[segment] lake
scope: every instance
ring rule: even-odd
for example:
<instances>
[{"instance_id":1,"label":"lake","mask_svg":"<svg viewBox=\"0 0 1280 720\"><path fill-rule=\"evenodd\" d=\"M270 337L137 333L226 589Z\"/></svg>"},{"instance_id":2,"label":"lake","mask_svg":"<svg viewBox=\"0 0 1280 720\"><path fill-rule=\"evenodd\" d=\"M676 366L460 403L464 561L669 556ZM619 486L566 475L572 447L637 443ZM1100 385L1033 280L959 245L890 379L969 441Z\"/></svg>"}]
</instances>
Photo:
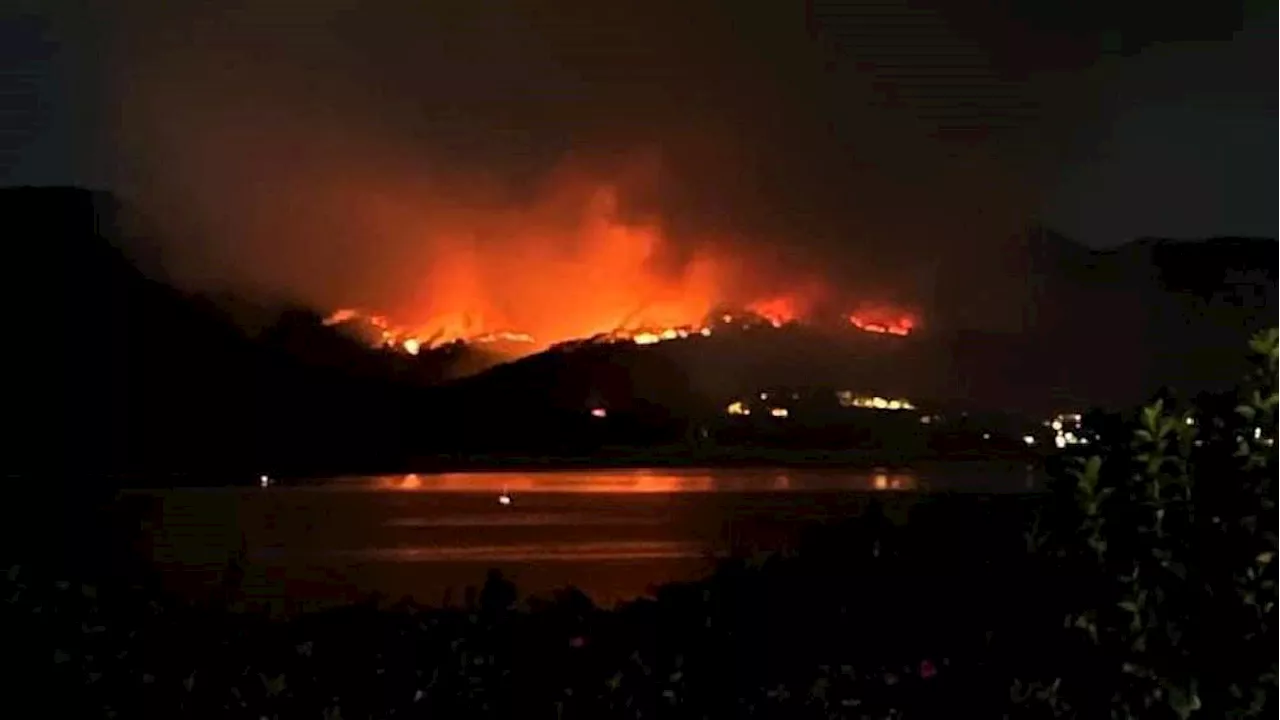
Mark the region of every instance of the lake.
<instances>
[{"instance_id":1,"label":"lake","mask_svg":"<svg viewBox=\"0 0 1280 720\"><path fill-rule=\"evenodd\" d=\"M409 594L423 603L462 602L466 586L481 584L486 568L498 568L517 583L522 595L544 594L573 583L604 605L644 594L655 584L704 576L721 556L756 549L778 549L794 543L805 526L857 515L871 497L895 494L905 502L931 492L1024 492L1036 489L1038 477L1023 465L967 463L908 472L819 470L710 469L503 472L356 477L255 488L204 488L127 491L122 501L130 507L133 551L157 570L170 590L197 596L220 584L229 558L239 552L245 557L242 590L250 598L280 606L287 600L318 604L346 602L378 592L395 599Z\"/></svg>"}]
</instances>

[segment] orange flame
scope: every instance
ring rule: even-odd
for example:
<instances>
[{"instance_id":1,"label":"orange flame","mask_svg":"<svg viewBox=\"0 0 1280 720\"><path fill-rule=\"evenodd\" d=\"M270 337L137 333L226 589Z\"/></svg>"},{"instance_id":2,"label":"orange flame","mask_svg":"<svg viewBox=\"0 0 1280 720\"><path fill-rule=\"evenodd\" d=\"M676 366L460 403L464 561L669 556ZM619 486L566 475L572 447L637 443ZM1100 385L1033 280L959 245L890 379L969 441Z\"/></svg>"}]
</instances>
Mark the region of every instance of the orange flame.
<instances>
[{"instance_id":1,"label":"orange flame","mask_svg":"<svg viewBox=\"0 0 1280 720\"><path fill-rule=\"evenodd\" d=\"M530 204L517 206L483 197L439 206L402 199L396 188L372 187L359 191L354 206L361 217L361 231L392 237L422 238L412 267L393 268L384 291L367 294L370 304L391 311L404 325L394 324L385 316L344 309L326 318L326 325L363 322L375 331L376 342L412 353L461 340L472 342L510 341L528 344L529 353L562 342L594 337L646 345L712 334L713 323L707 318L723 307L746 313L739 319L730 313L724 323L765 321L776 327L809 319L816 306L836 307L829 289L813 276L753 261L742 243L711 238L674 240L660 219L623 212L622 186L569 170L556 174ZM913 317L898 310L880 306L860 310L848 319L854 326L870 332L907 336L915 328Z\"/></svg>"},{"instance_id":2,"label":"orange flame","mask_svg":"<svg viewBox=\"0 0 1280 720\"><path fill-rule=\"evenodd\" d=\"M780 327L785 324L799 320L800 314L796 308L797 303L795 298L786 296L776 296L747 305L747 310L763 318L775 327Z\"/></svg>"},{"instance_id":3,"label":"orange flame","mask_svg":"<svg viewBox=\"0 0 1280 720\"><path fill-rule=\"evenodd\" d=\"M849 315L849 321L854 327L867 332L879 334L889 334L899 336L909 336L916 327L916 320L913 316L895 308L883 305L862 306L856 313Z\"/></svg>"}]
</instances>

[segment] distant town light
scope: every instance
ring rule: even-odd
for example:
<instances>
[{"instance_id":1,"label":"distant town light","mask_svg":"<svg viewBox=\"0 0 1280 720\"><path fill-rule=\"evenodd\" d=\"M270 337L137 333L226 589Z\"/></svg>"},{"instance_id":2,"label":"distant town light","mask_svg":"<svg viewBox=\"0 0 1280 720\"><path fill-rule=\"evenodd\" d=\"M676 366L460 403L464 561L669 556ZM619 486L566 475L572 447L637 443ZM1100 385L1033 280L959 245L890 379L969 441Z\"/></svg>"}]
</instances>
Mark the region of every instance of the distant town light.
<instances>
[{"instance_id":1,"label":"distant town light","mask_svg":"<svg viewBox=\"0 0 1280 720\"><path fill-rule=\"evenodd\" d=\"M1067 442L1064 436L1060 434L1057 434L1054 439L1055 445L1058 449L1062 449L1066 447Z\"/></svg>"},{"instance_id":2,"label":"distant town light","mask_svg":"<svg viewBox=\"0 0 1280 720\"><path fill-rule=\"evenodd\" d=\"M418 355L421 347L420 341L415 338L409 338L404 340L402 344L404 350L411 355Z\"/></svg>"},{"instance_id":3,"label":"distant town light","mask_svg":"<svg viewBox=\"0 0 1280 720\"><path fill-rule=\"evenodd\" d=\"M913 403L904 398L890 399L878 396L855 396L851 391L843 390L834 393L841 407L867 408L896 411L901 410L912 410L916 409ZM798 393L792 393L792 399L799 399Z\"/></svg>"},{"instance_id":4,"label":"distant town light","mask_svg":"<svg viewBox=\"0 0 1280 720\"><path fill-rule=\"evenodd\" d=\"M761 400L766 400L769 398L769 394L766 392L762 392L759 396Z\"/></svg>"},{"instance_id":5,"label":"distant town light","mask_svg":"<svg viewBox=\"0 0 1280 720\"><path fill-rule=\"evenodd\" d=\"M712 329L708 327L704 327L699 330L700 334L705 337L709 337L712 333Z\"/></svg>"},{"instance_id":6,"label":"distant town light","mask_svg":"<svg viewBox=\"0 0 1280 720\"><path fill-rule=\"evenodd\" d=\"M1063 423L1058 419L1054 419L1051 424L1051 428L1056 431L1061 431L1063 427Z\"/></svg>"},{"instance_id":7,"label":"distant town light","mask_svg":"<svg viewBox=\"0 0 1280 720\"><path fill-rule=\"evenodd\" d=\"M590 411L592 416L598 418L603 418L607 417L607 410L604 408L594 408Z\"/></svg>"},{"instance_id":8,"label":"distant town light","mask_svg":"<svg viewBox=\"0 0 1280 720\"><path fill-rule=\"evenodd\" d=\"M261 487L265 488L269 486L271 482L269 477L264 474L259 477Z\"/></svg>"},{"instance_id":9,"label":"distant town light","mask_svg":"<svg viewBox=\"0 0 1280 720\"><path fill-rule=\"evenodd\" d=\"M932 417L929 415L922 415L919 420L921 424L932 424Z\"/></svg>"},{"instance_id":10,"label":"distant town light","mask_svg":"<svg viewBox=\"0 0 1280 720\"><path fill-rule=\"evenodd\" d=\"M984 440L989 440L991 437L990 433L983 433L983 436L982 436Z\"/></svg>"},{"instance_id":11,"label":"distant town light","mask_svg":"<svg viewBox=\"0 0 1280 720\"><path fill-rule=\"evenodd\" d=\"M771 408L770 412L773 417L784 418L788 417L789 413L788 409L784 408L774 407L776 408Z\"/></svg>"},{"instance_id":12,"label":"distant town light","mask_svg":"<svg viewBox=\"0 0 1280 720\"><path fill-rule=\"evenodd\" d=\"M1024 435L1022 439L1024 443L1028 446L1034 446L1036 442L1036 438L1031 435Z\"/></svg>"},{"instance_id":13,"label":"distant town light","mask_svg":"<svg viewBox=\"0 0 1280 720\"><path fill-rule=\"evenodd\" d=\"M750 411L742 401L736 401L729 404L726 409L726 412L731 415L735 415L746 416L750 415Z\"/></svg>"}]
</instances>

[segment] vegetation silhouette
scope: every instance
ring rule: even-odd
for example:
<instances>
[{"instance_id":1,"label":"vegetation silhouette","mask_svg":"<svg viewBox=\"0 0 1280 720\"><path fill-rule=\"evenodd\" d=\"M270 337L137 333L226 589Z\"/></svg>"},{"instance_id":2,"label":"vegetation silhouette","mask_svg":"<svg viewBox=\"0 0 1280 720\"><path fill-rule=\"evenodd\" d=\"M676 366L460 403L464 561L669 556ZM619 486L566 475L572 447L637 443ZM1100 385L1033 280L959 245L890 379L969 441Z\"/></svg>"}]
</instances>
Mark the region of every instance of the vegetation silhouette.
<instances>
[{"instance_id":1,"label":"vegetation silhouette","mask_svg":"<svg viewBox=\"0 0 1280 720\"><path fill-rule=\"evenodd\" d=\"M899 507L873 496L856 520L814 528L795 551L729 560L705 581L661 586L652 596L603 610L577 589L518 603L515 588L496 571L459 607L425 608L408 599L272 618L233 595L185 604L140 588L86 584L15 564L2 584L10 679L46 712L88 717L384 717L394 715L599 717L953 717L958 709L978 717L1257 717L1276 713L1276 335L1274 330L1253 343L1258 368L1229 403L1176 407L1161 399L1109 427L1089 453L1065 453L1051 493L1019 496L937 496Z\"/></svg>"},{"instance_id":2,"label":"vegetation silhouette","mask_svg":"<svg viewBox=\"0 0 1280 720\"><path fill-rule=\"evenodd\" d=\"M634 462L728 462L746 446L770 446L802 458L809 450L860 445L869 463L974 450L978 431L921 441L919 426L895 428L895 420L867 413L845 427L831 417L744 426L725 418L724 378L742 376L737 392L801 378L814 387L849 377L942 394L951 393L971 406L1014 410L1102 397L1121 407L1147 394L1144 382L1168 382L1187 391L1222 390L1221 379L1239 360L1229 348L1276 316L1276 243L1272 240L1221 239L1202 243L1143 240L1108 253L1093 253L1051 232L1034 231L1021 240L1039 319L1017 336L963 330L947 316L936 317L937 335L919 356L867 357L852 369L795 327L782 329L794 351L766 352L772 343L582 347L553 350L452 383L460 369L493 362L475 348L459 344L415 357L373 349L323 324L318 313L286 304L261 308L239 298L184 292L164 283L164 258L145 252L150 243L121 231L121 203L111 195L72 188L0 189L0 211L12 240L3 247L10 366L6 376L5 408L23 420L7 429L4 470L40 486L107 495L121 485L254 483L261 474L305 476L426 470L504 460L516 464L539 457L608 459L608 448L631 447ZM1131 326L1099 325L1099 318L1126 313L1140 307ZM1078 353L1084 341L1106 343L1109 353ZM608 407L605 420L589 414L600 402Z\"/></svg>"}]
</instances>

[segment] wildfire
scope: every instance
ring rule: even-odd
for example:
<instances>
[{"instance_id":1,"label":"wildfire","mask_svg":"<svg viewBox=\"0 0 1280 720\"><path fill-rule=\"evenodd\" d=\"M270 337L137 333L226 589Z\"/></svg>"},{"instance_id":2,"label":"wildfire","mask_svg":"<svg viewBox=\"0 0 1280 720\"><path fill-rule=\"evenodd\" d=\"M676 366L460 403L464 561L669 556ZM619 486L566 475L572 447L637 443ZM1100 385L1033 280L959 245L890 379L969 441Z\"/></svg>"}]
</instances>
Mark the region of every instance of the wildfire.
<instances>
[{"instance_id":1,"label":"wildfire","mask_svg":"<svg viewBox=\"0 0 1280 720\"><path fill-rule=\"evenodd\" d=\"M366 336L372 331L371 345L402 351L412 356L456 343L477 344L506 343L526 346L527 354L544 348L531 334L521 332L467 330L476 323L437 321L415 331L392 323L385 315L371 314L348 308L336 311L323 320L326 326L351 326L367 329L362 334ZM645 346L671 341L712 337L715 326L733 328L769 327L779 328L787 324L803 322L804 318L794 312L795 304L786 298L781 297L751 304L746 311L738 314L726 313L704 323L663 327L619 328L589 337L592 342L629 343ZM881 311L862 311L847 317L852 326L864 332L908 337L915 328L915 321L910 315ZM567 338L554 344L581 342L583 338Z\"/></svg>"},{"instance_id":2,"label":"wildfire","mask_svg":"<svg viewBox=\"0 0 1280 720\"><path fill-rule=\"evenodd\" d=\"M681 327L655 328L634 331L626 330L618 330L608 334L608 340L612 342L631 342L637 345L651 345L667 341L685 339L696 336L709 337L712 333L712 328L704 326L679 326Z\"/></svg>"},{"instance_id":3,"label":"wildfire","mask_svg":"<svg viewBox=\"0 0 1280 720\"><path fill-rule=\"evenodd\" d=\"M916 323L914 318L893 309L879 306L861 308L858 312L849 316L849 321L854 327L867 332L878 334L887 334L899 336L909 336L915 328Z\"/></svg>"},{"instance_id":4,"label":"wildfire","mask_svg":"<svg viewBox=\"0 0 1280 720\"><path fill-rule=\"evenodd\" d=\"M766 299L748 305L746 309L764 319L774 327L780 327L785 324L798 321L800 314L797 310L795 298L780 296Z\"/></svg>"},{"instance_id":5,"label":"wildfire","mask_svg":"<svg viewBox=\"0 0 1280 720\"><path fill-rule=\"evenodd\" d=\"M478 344L507 343L524 344L534 347L537 343L530 334L510 331L468 333L463 329L449 330L447 324L435 323L417 331L410 330L390 322L386 316L375 314L366 314L358 310L348 308L335 311L323 320L323 324L330 327L351 326L361 329L372 330L374 346L400 350L415 357L424 350L430 350L456 343ZM360 334L368 335L367 331Z\"/></svg>"},{"instance_id":6,"label":"wildfire","mask_svg":"<svg viewBox=\"0 0 1280 720\"><path fill-rule=\"evenodd\" d=\"M371 204L370 229L390 237L412 237L413 260L393 269L384 294L372 293L367 302L409 323L399 326L385 315L348 308L333 313L325 323L353 328L372 343L414 355L454 343L518 343L531 353L567 342L625 342L643 345L698 338L739 329L779 327L814 321L817 309L858 308L853 315L844 315L855 328L877 334L908 335L916 328L914 317L898 308L847 304L812 272L752 259L746 246L725 238L673 238L660 218L624 211L622 200L630 185L601 182L598 177L570 170L556 174L525 203L456 202L425 212L420 200Z\"/></svg>"}]
</instances>

